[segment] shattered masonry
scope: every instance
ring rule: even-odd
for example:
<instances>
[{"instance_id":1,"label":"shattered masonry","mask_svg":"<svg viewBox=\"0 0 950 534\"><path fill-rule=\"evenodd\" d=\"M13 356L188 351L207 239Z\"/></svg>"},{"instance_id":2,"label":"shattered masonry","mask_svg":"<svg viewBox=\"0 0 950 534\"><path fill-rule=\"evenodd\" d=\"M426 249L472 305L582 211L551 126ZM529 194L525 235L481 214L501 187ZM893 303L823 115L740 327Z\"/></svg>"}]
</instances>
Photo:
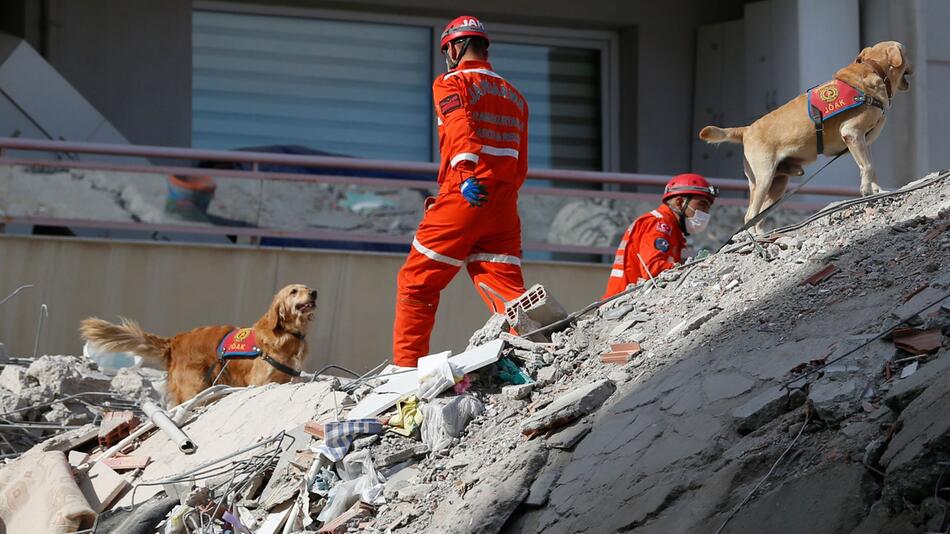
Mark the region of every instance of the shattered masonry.
<instances>
[{"instance_id":1,"label":"shattered masonry","mask_svg":"<svg viewBox=\"0 0 950 534\"><path fill-rule=\"evenodd\" d=\"M163 433L149 433L109 464L95 462L102 411L136 411L161 379L130 370L111 380L74 357L46 356L25 368L8 364L0 375L4 418L25 426L3 428L8 465L0 470L0 485L14 482L28 457L59 464L52 476L67 477L65 451L85 492L71 493L70 515L85 525L101 505L99 532L125 532L132 519L146 517L186 533L200 518L256 532L588 532L857 533L942 532L948 528L950 435L950 300L937 301L950 290L950 174L932 175L890 195L848 203L795 230L763 240L764 257L749 243L713 256L690 270L667 271L657 278L659 288L642 289L581 317L576 323L540 342L510 336L505 316L495 316L473 336L469 350L483 349L463 381L428 403L404 396L393 409L346 420L360 402L407 385L397 375L362 381L320 376L313 382L232 391L178 422L198 448L186 456ZM84 425L53 437L19 459L13 458L54 430L24 427L37 424ZM110 395L81 403L69 396L89 389ZM88 475L94 468L106 484L88 495ZM483 354L495 338L505 347L488 359Z\"/></svg>"}]
</instances>

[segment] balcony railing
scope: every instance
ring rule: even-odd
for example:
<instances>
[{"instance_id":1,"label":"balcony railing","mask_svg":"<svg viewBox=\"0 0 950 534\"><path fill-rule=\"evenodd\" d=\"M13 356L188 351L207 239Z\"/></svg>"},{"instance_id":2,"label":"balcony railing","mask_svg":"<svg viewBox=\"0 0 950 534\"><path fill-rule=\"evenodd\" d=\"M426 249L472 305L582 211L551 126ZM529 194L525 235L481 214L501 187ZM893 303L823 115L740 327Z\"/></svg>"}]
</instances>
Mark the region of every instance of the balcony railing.
<instances>
[{"instance_id":1,"label":"balcony railing","mask_svg":"<svg viewBox=\"0 0 950 534\"><path fill-rule=\"evenodd\" d=\"M0 175L0 193L6 180L6 208L0 197L0 223L212 236L243 236L252 244L276 238L318 241L327 246L360 243L403 246L411 242L412 231L422 215L422 191L436 191L437 164L303 155L5 138L0 138L0 164L8 176ZM620 190L636 187L662 188L670 177L661 175L537 169L528 171L529 182L520 191L525 251L585 254L611 254L621 231L637 213L656 206L658 194ZM52 213L48 206L29 206L30 180L60 180L47 186L68 197L68 188L94 174L100 190L114 180L142 193L143 203L153 202L146 215L125 212L112 216L65 202ZM210 176L221 180L207 220L186 220L162 212L163 194L169 176ZM741 196L747 192L745 180L711 178L713 184L735 196L718 200L715 219L724 231L739 220L747 201ZM305 221L308 207L291 205L340 195L369 196L385 206L377 211L347 211L338 203L320 204L312 213L322 217L320 225ZM857 195L856 189L813 186L804 188L802 194L845 198ZM276 165L318 169L321 174L263 171L260 167ZM824 203L788 202L781 207L789 213L813 211ZM337 216L352 220L353 229L327 228L324 222ZM418 190L418 203L412 196L391 201L376 194ZM247 209L235 216L225 197L244 203ZM279 210L292 207L297 215L288 217ZM244 166L248 169L204 168L210 166ZM56 170L68 171L73 180L56 175ZM82 155L94 155L102 160L80 159ZM570 209L583 210L571 218ZM585 209L598 216L584 217ZM193 166L202 161L205 167Z\"/></svg>"}]
</instances>

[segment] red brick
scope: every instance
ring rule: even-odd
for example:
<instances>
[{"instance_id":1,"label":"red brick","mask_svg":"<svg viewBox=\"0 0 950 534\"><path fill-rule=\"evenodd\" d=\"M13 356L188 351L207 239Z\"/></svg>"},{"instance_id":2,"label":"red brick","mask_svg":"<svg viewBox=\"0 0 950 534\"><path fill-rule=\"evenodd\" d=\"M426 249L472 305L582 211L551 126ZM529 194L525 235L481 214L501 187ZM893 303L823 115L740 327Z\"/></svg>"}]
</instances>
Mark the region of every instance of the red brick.
<instances>
[{"instance_id":1,"label":"red brick","mask_svg":"<svg viewBox=\"0 0 950 534\"><path fill-rule=\"evenodd\" d=\"M838 272L839 268L833 264L829 264L821 270L808 277L801 285L808 284L814 286Z\"/></svg>"}]
</instances>

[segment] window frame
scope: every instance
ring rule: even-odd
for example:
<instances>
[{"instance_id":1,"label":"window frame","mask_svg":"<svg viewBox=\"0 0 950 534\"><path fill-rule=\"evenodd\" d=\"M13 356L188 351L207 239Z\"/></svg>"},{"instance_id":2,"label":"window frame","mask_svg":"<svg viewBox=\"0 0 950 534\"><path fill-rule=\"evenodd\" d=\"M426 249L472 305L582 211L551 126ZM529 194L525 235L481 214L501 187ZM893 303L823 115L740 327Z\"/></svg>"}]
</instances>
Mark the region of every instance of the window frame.
<instances>
[{"instance_id":1,"label":"window frame","mask_svg":"<svg viewBox=\"0 0 950 534\"><path fill-rule=\"evenodd\" d=\"M601 171L619 171L619 37L616 32L605 30L585 30L500 23L492 23L489 28L492 39L499 42L592 49L600 52L601 132ZM404 25L429 28L432 35L431 80L444 72L444 61L435 43L446 22L443 18L340 10L311 7L278 6L259 4L239 4L230 2L210 0L198 0L193 3L191 11L207 11L254 15L281 16L357 22ZM430 109L432 162L439 162L438 137L434 109Z\"/></svg>"}]
</instances>

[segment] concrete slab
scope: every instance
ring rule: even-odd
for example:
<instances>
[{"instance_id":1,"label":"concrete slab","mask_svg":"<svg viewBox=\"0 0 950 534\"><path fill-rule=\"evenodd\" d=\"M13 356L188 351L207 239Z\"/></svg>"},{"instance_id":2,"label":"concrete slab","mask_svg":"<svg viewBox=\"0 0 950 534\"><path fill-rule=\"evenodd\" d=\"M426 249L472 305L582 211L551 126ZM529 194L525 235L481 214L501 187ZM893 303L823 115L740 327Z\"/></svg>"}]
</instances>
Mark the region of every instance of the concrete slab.
<instances>
[{"instance_id":1,"label":"concrete slab","mask_svg":"<svg viewBox=\"0 0 950 534\"><path fill-rule=\"evenodd\" d=\"M713 402L738 396L752 388L755 383L752 379L743 374L735 372L728 372L709 375L704 378L702 388L708 402Z\"/></svg>"},{"instance_id":2,"label":"concrete slab","mask_svg":"<svg viewBox=\"0 0 950 534\"><path fill-rule=\"evenodd\" d=\"M153 461L143 472L138 482L155 481L183 473L251 446L282 431L293 432L305 422L327 416L316 409L320 401L331 390L328 381L296 384L271 384L235 392L211 405L198 418L184 426L183 430L197 446L197 452L185 456L164 433L153 433L132 453L138 456L150 456ZM135 503L141 503L163 489L159 486L139 486L135 493ZM131 491L118 502L124 506L132 504ZM253 450L228 460L239 460L261 452Z\"/></svg>"},{"instance_id":3,"label":"concrete slab","mask_svg":"<svg viewBox=\"0 0 950 534\"><path fill-rule=\"evenodd\" d=\"M891 388L883 399L886 405L898 411L902 410L919 395L939 376L950 370L950 354L944 353L943 355L923 365L911 377L895 380Z\"/></svg>"}]
</instances>

